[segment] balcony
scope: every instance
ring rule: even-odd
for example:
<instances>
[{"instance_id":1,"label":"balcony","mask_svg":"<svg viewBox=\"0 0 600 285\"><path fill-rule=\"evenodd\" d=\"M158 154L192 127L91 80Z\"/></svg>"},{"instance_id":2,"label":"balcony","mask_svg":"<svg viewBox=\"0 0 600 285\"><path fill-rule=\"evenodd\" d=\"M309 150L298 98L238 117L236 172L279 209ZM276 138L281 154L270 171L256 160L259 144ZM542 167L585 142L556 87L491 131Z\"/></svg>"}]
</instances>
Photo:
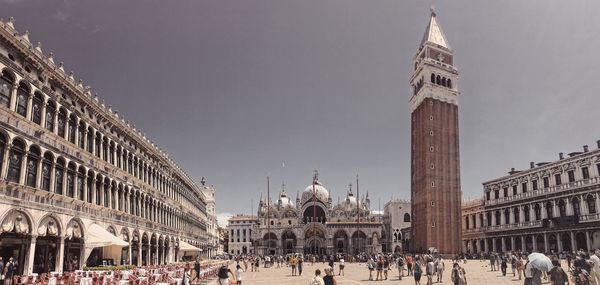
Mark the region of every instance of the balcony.
<instances>
[{"instance_id":1,"label":"balcony","mask_svg":"<svg viewBox=\"0 0 600 285\"><path fill-rule=\"evenodd\" d=\"M600 213L594 213L596 214L592 214L580 215L579 217L579 221L580 223L591 222L600 221Z\"/></svg>"},{"instance_id":2,"label":"balcony","mask_svg":"<svg viewBox=\"0 0 600 285\"><path fill-rule=\"evenodd\" d=\"M500 225L488 226L484 227L474 228L463 230L464 234L465 233L488 232L503 231L532 228L542 227L542 220L536 220L532 221Z\"/></svg>"},{"instance_id":3,"label":"balcony","mask_svg":"<svg viewBox=\"0 0 600 285\"><path fill-rule=\"evenodd\" d=\"M586 179L559 185L518 194L506 197L484 201L486 206L496 205L526 199L558 192L565 190L582 187L594 185L600 185L600 177L595 177Z\"/></svg>"}]
</instances>

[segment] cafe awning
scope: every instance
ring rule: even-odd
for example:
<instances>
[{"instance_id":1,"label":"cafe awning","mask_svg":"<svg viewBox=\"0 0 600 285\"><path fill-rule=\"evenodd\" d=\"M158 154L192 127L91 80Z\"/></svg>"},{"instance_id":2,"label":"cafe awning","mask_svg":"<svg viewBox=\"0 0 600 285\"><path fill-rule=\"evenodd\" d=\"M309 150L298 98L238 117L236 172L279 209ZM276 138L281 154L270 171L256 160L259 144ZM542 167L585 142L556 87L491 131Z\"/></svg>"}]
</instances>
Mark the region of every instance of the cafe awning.
<instances>
[{"instance_id":1,"label":"cafe awning","mask_svg":"<svg viewBox=\"0 0 600 285\"><path fill-rule=\"evenodd\" d=\"M201 249L196 247L186 242L181 240L180 242L179 240L179 251L193 251L200 252L203 250Z\"/></svg>"},{"instance_id":2,"label":"cafe awning","mask_svg":"<svg viewBox=\"0 0 600 285\"><path fill-rule=\"evenodd\" d=\"M129 243L115 236L109 232L105 229L96 224L92 224L87 231L85 243L85 248L95 248L99 247L112 246L125 247L129 245Z\"/></svg>"}]
</instances>

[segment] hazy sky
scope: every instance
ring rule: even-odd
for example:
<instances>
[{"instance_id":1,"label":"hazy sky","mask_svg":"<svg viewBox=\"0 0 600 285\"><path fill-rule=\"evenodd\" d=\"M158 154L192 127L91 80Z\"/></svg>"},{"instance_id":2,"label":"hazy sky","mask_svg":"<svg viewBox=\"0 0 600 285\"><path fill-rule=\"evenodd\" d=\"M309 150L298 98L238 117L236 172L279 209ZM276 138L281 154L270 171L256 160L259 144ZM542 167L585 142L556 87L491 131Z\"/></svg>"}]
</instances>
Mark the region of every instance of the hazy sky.
<instances>
[{"instance_id":1,"label":"hazy sky","mask_svg":"<svg viewBox=\"0 0 600 285\"><path fill-rule=\"evenodd\" d=\"M334 203L346 194L347 186L359 173L361 192L368 190L375 210L392 196L410 198L410 117L409 110L411 62L427 25L431 1L301 0L113 1L0 0L0 17L15 16L18 31L29 30L32 42L41 42L46 53L54 51L56 61L64 61L67 72L71 70L122 115L143 131L182 166L197 182L203 177L217 188L217 212L224 213L250 212L251 198L256 204L261 191L266 193L266 175L271 175L272 197L280 190L283 179L292 198L310 184L313 170L318 169L322 183L331 190ZM481 183L506 174L510 167L527 168L530 161L556 161L559 152L579 151L585 143L595 150L600 135L598 86L600 75L599 1L435 1L438 18L456 55L455 61L460 73L460 130L462 187L465 199L482 195Z\"/></svg>"}]
</instances>

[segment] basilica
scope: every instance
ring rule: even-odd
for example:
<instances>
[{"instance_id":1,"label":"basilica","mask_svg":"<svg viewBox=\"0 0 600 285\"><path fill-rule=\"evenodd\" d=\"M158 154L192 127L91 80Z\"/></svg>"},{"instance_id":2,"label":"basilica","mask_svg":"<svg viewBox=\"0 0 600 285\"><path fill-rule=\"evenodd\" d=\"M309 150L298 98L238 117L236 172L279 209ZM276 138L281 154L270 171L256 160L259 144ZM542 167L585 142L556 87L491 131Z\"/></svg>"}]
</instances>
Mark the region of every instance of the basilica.
<instances>
[{"instance_id":1,"label":"basilica","mask_svg":"<svg viewBox=\"0 0 600 285\"><path fill-rule=\"evenodd\" d=\"M268 196L265 200L261 197L257 214L257 222L254 226L251 234L253 251L259 254L286 254L293 253L316 254L331 254L340 253L355 254L377 252L382 252L382 239L386 239L386 235L383 229L383 216L378 212L371 211L368 193L363 199L359 199L352 190L352 185L348 188L345 198L334 204L329 190L320 182L316 174L312 183L305 188L301 193L297 192L295 203L290 198L283 188L274 203Z\"/></svg>"}]
</instances>

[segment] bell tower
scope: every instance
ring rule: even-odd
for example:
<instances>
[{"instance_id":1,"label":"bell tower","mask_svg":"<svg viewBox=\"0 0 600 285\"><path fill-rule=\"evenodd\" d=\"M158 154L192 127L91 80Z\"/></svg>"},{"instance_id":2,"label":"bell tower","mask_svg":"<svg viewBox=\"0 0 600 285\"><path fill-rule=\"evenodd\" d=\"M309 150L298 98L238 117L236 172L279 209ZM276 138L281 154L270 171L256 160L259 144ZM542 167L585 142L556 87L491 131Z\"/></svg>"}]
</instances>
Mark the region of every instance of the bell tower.
<instances>
[{"instance_id":1,"label":"bell tower","mask_svg":"<svg viewBox=\"0 0 600 285\"><path fill-rule=\"evenodd\" d=\"M412 96L410 100L411 116L411 164L412 242L412 252L424 252L433 246L439 253L450 254L461 253L461 198L459 162L458 85L458 71L454 65L454 54L447 39L438 23L435 11L432 9L428 25L418 50L413 59L414 71L410 81Z\"/></svg>"}]
</instances>

